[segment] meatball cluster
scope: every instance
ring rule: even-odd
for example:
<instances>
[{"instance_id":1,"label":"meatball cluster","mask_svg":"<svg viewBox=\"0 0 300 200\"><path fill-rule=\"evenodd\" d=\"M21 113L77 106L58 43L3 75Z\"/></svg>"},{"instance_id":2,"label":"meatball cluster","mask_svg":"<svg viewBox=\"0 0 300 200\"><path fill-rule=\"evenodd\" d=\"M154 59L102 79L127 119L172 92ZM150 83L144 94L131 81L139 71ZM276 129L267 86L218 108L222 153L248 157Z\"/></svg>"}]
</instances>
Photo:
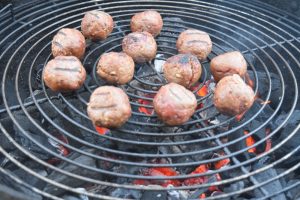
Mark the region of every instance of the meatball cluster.
<instances>
[{"instance_id":1,"label":"meatball cluster","mask_svg":"<svg viewBox=\"0 0 300 200\"><path fill-rule=\"evenodd\" d=\"M176 43L178 54L167 59L163 66L163 74L168 83L159 89L153 100L153 107L159 119L166 124L172 126L178 126L187 122L193 115L197 107L196 97L189 89L193 88L200 79L202 72L201 62L207 59L212 50L212 42L208 33L195 29L188 29L179 34ZM86 39L93 41L107 39L114 29L114 22L112 16L102 11L94 10L86 12L81 22L81 31L70 28L64 28L58 31L52 41L52 54L54 58L48 62L44 69L43 78L46 85L53 91L66 92L78 90L83 84L86 78L86 71L80 60L84 56L86 48ZM101 54L97 66L97 75L108 84L117 85L122 85L131 81L134 75L136 66L154 60L158 48L155 39L161 32L163 27L163 20L160 14L154 10L148 10L132 15L130 23L131 32L122 39L122 52L110 52ZM221 114L232 116L240 114L248 110L252 105L255 99L254 91L241 79L247 74L247 63L241 52L233 51L219 55L213 58L210 63L210 72L217 83L213 98L214 104ZM87 113L94 125L109 128L119 128L131 117L131 108L128 96L122 89L114 86L100 86L92 93L87 108Z\"/></svg>"}]
</instances>

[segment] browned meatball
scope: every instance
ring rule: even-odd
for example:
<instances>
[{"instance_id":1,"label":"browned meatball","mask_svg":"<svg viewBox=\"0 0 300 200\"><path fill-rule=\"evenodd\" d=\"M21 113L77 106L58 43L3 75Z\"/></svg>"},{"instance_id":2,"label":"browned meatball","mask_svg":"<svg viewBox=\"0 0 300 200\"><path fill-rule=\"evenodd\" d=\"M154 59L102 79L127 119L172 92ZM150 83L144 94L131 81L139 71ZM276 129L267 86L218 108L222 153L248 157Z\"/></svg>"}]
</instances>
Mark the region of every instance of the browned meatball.
<instances>
[{"instance_id":1,"label":"browned meatball","mask_svg":"<svg viewBox=\"0 0 300 200\"><path fill-rule=\"evenodd\" d=\"M163 26L163 21L161 15L156 11L152 10L148 10L143 12L137 13L132 17L131 22L131 31L134 32L141 32L145 31L150 33L151 34L155 37L160 34L161 31Z\"/></svg>"},{"instance_id":2,"label":"browned meatball","mask_svg":"<svg viewBox=\"0 0 300 200\"><path fill-rule=\"evenodd\" d=\"M50 60L47 64L44 69L43 76L45 83L51 90L56 91L64 92L65 91L73 91L79 89L83 84L86 78L86 72L79 59L73 56L58 56L52 60Z\"/></svg>"},{"instance_id":3,"label":"browned meatball","mask_svg":"<svg viewBox=\"0 0 300 200\"><path fill-rule=\"evenodd\" d=\"M174 83L169 83L168 85L162 86L154 98L153 103L155 111L160 119L165 123L173 126L180 125L188 121L195 111L196 107L197 107L197 103L195 95L184 87L178 84Z\"/></svg>"},{"instance_id":4,"label":"browned meatball","mask_svg":"<svg viewBox=\"0 0 300 200\"><path fill-rule=\"evenodd\" d=\"M211 60L210 67L211 72L216 82L217 82L226 76L236 74L241 75L239 76L244 77L247 71L247 65L246 61L241 53L237 51L232 51L234 52L230 52L222 54L218 56L217 56Z\"/></svg>"},{"instance_id":5,"label":"browned meatball","mask_svg":"<svg viewBox=\"0 0 300 200\"><path fill-rule=\"evenodd\" d=\"M193 29L188 29L180 34L177 40L176 44L177 48L180 53L191 53L197 56L200 61L201 59L201 61L205 60L210 53L212 49L212 42L209 35L205 32L199 30Z\"/></svg>"},{"instance_id":6,"label":"browned meatball","mask_svg":"<svg viewBox=\"0 0 300 200\"><path fill-rule=\"evenodd\" d=\"M133 59L125 53L121 52L111 52L109 53L104 53L101 57L98 63L97 70L98 75L109 83L114 84L124 84L128 82L133 78L135 65Z\"/></svg>"},{"instance_id":7,"label":"browned meatball","mask_svg":"<svg viewBox=\"0 0 300 200\"><path fill-rule=\"evenodd\" d=\"M123 90L119 88L111 86L103 86L98 88L94 91L90 97L90 100L88 104L87 111L89 117L95 126L99 126L109 128L117 128L121 126L130 118L131 114L131 109L128 97Z\"/></svg>"},{"instance_id":8,"label":"browned meatball","mask_svg":"<svg viewBox=\"0 0 300 200\"><path fill-rule=\"evenodd\" d=\"M165 77L168 81L169 82L173 82L184 86L188 88L192 86L197 82L201 75L202 70L201 65L196 56L195 56L191 54L178 54L167 59L163 66L163 69Z\"/></svg>"},{"instance_id":9,"label":"browned meatball","mask_svg":"<svg viewBox=\"0 0 300 200\"><path fill-rule=\"evenodd\" d=\"M112 32L114 27L114 23L113 19L109 14L102 11L94 10L86 13L81 23L81 28L83 35L87 38L94 40L103 40L107 38L111 33Z\"/></svg>"},{"instance_id":10,"label":"browned meatball","mask_svg":"<svg viewBox=\"0 0 300 200\"><path fill-rule=\"evenodd\" d=\"M124 37L122 44L122 48L125 53L132 57L134 61L138 63L142 63L150 61L155 58L157 50L157 46L156 42L154 38L150 33L146 32L133 32L135 33L131 33Z\"/></svg>"},{"instance_id":11,"label":"browned meatball","mask_svg":"<svg viewBox=\"0 0 300 200\"><path fill-rule=\"evenodd\" d=\"M80 59L82 58L85 52L86 45L84 36L81 33L81 32L75 29L65 28L63 28L55 35L52 41L52 53L54 57L59 56L74 56Z\"/></svg>"},{"instance_id":12,"label":"browned meatball","mask_svg":"<svg viewBox=\"0 0 300 200\"><path fill-rule=\"evenodd\" d=\"M218 111L223 114L226 115L232 116L240 114L248 110L252 105L254 101L254 93L251 87L246 84L241 78L239 75L233 74L235 75L230 75L225 77L219 81L216 87L214 95L214 104Z\"/></svg>"}]
</instances>

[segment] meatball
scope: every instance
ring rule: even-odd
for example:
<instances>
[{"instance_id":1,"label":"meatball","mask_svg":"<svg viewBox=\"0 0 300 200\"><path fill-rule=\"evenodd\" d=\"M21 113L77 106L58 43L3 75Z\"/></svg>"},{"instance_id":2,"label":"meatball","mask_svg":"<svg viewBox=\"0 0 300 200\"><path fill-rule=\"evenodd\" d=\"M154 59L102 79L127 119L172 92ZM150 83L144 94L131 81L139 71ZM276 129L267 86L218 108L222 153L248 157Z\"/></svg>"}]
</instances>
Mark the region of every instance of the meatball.
<instances>
[{"instance_id":1,"label":"meatball","mask_svg":"<svg viewBox=\"0 0 300 200\"><path fill-rule=\"evenodd\" d=\"M168 85L162 86L156 95L153 101L154 109L160 119L165 123L172 126L180 125L188 121L195 111L196 107L197 107L197 103L195 95L184 87L178 84L174 83L169 83Z\"/></svg>"},{"instance_id":2,"label":"meatball","mask_svg":"<svg viewBox=\"0 0 300 200\"><path fill-rule=\"evenodd\" d=\"M236 115L240 114L248 110L252 105L255 99L254 92L251 87L246 84L241 78L239 75L233 74L235 75L230 75L225 77L219 81L216 87L213 100L215 106L219 112L225 115L233 116Z\"/></svg>"},{"instance_id":3,"label":"meatball","mask_svg":"<svg viewBox=\"0 0 300 200\"><path fill-rule=\"evenodd\" d=\"M230 52L219 55L212 59L210 65L211 74L212 74L216 82L217 82L226 76L236 74L241 75L239 76L244 77L247 71L247 65L246 61L241 53L237 51L232 51L234 52Z\"/></svg>"},{"instance_id":4,"label":"meatball","mask_svg":"<svg viewBox=\"0 0 300 200\"><path fill-rule=\"evenodd\" d=\"M133 59L125 53L121 52L120 53L116 52L111 52L109 53L104 53L101 57L98 63L97 70L98 75L109 83L114 84L124 84L128 82L133 78L135 65Z\"/></svg>"},{"instance_id":5,"label":"meatball","mask_svg":"<svg viewBox=\"0 0 300 200\"><path fill-rule=\"evenodd\" d=\"M95 11L91 11L87 12L82 20L81 24L81 28L83 35L87 38L94 40L103 40L107 38L111 33L112 32L114 27L114 23L113 19L109 14L102 11L94 10Z\"/></svg>"},{"instance_id":6,"label":"meatball","mask_svg":"<svg viewBox=\"0 0 300 200\"><path fill-rule=\"evenodd\" d=\"M199 30L193 29L188 29L180 34L177 40L176 46L180 54L181 53L190 53L195 55L199 58L198 59L202 61L205 60L210 53L212 49L212 42L209 35L205 32Z\"/></svg>"},{"instance_id":7,"label":"meatball","mask_svg":"<svg viewBox=\"0 0 300 200\"><path fill-rule=\"evenodd\" d=\"M131 108L128 97L123 90L119 88L111 86L103 86L98 88L94 91L90 97L90 100L88 104L87 111L89 117L95 126L99 126L109 128L117 128L121 126L130 118L131 114Z\"/></svg>"},{"instance_id":8,"label":"meatball","mask_svg":"<svg viewBox=\"0 0 300 200\"><path fill-rule=\"evenodd\" d=\"M197 82L201 75L202 70L201 65L196 56L195 56L191 54L178 54L167 59L163 66L164 75L168 82L173 82L189 88L195 84Z\"/></svg>"},{"instance_id":9,"label":"meatball","mask_svg":"<svg viewBox=\"0 0 300 200\"><path fill-rule=\"evenodd\" d=\"M82 58L85 52L86 45L84 36L81 33L81 32L75 29L65 28L64 28L57 32L52 41L52 53L54 57L61 56L74 56L80 59Z\"/></svg>"},{"instance_id":10,"label":"meatball","mask_svg":"<svg viewBox=\"0 0 300 200\"><path fill-rule=\"evenodd\" d=\"M131 33L124 37L123 41L122 42L122 48L125 53L132 57L134 61L138 63L142 63L150 61L155 58L157 50L157 46L156 42L154 38L150 33L146 32L133 32L135 33Z\"/></svg>"},{"instance_id":11,"label":"meatball","mask_svg":"<svg viewBox=\"0 0 300 200\"><path fill-rule=\"evenodd\" d=\"M45 83L51 90L56 91L64 92L69 91L73 91L79 89L83 84L86 78L86 72L79 59L73 56L58 56L48 62L44 69L43 75L43 79Z\"/></svg>"},{"instance_id":12,"label":"meatball","mask_svg":"<svg viewBox=\"0 0 300 200\"><path fill-rule=\"evenodd\" d=\"M141 32L145 31L150 33L151 34L155 37L160 34L161 31L163 26L163 21L161 16L157 11L151 10L146 10L148 11L141 12L134 15L131 20L131 31L134 32Z\"/></svg>"}]
</instances>

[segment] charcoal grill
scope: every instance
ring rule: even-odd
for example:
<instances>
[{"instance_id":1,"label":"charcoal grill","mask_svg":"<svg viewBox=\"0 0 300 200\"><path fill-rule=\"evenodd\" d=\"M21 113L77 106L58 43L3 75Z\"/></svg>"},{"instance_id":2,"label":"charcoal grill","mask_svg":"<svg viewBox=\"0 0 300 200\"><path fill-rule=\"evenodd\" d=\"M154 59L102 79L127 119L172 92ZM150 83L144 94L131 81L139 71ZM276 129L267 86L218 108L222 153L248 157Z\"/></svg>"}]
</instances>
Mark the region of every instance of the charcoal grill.
<instances>
[{"instance_id":1,"label":"charcoal grill","mask_svg":"<svg viewBox=\"0 0 300 200\"><path fill-rule=\"evenodd\" d=\"M249 153L250 149L257 148L279 137L291 121L295 121L295 112L298 107L298 81L300 72L299 25L300 20L282 11L256 1L247 2L234 0L226 1L204 1L196 0L174 1L169 0L151 1L143 0L105 1L51 0L53 1L32 1L17 7L9 4L0 11L1 27L0 33L1 93L0 109L1 123L1 157L0 175L20 186L14 189L28 196L35 194L34 198L63 199L65 194L81 195L81 198L100 199L126 199L119 195L113 196L118 189L124 193L136 191L145 199L144 193L153 192L159 200L167 192L189 191L189 199L197 199L210 186L217 186L223 189L216 195L207 195L206 199L247 199L248 194L258 193L260 199L288 199L288 193L300 185L299 179L278 189L273 185L293 174L299 176L300 162L288 163L299 154L300 141L283 156L275 154L299 136L299 124L297 120L280 141L272 144L271 148L254 156ZM178 34L186 28L195 28L208 32L214 44L213 50L206 61L202 62L204 71L197 87L193 90L195 94L210 83L209 62L214 56L230 50L239 50L245 55L256 95L260 92L264 81L264 88L258 108L237 122L235 117L227 118L217 113L210 101L214 91L209 89L205 96L198 96L198 104L202 104L189 122L177 128L164 126L155 114L140 113L140 108L152 109L151 105L140 103L147 100L151 102L155 93L164 82L163 76L156 68L156 64L177 53L175 45ZM106 84L96 76L96 63L103 52L120 51L122 38L130 32L129 24L132 14L146 9L154 9L160 12L164 19L164 27L162 33L156 39L158 46L158 55L155 62L137 66L134 78L129 84L120 87L130 96L133 115L125 126L117 130L112 130L104 134L99 134L88 119L86 112L86 105L92 91L100 85ZM42 69L51 57L51 39L60 28L67 27L80 28L80 22L85 12L94 9L103 10L111 14L116 22L115 29L108 39L102 42L88 42L87 52L82 62L90 76L82 88L74 93L52 93L41 80ZM132 169L164 167L175 169L195 169L200 165L218 162L230 158L230 165L200 174L182 173L172 176L146 176ZM181 185L170 187L148 186L140 184L133 184L134 180L184 180L195 178L212 176L221 173L222 179L194 185ZM252 146L238 146L250 136L254 136L267 127L271 129L270 133L256 141ZM236 136L237 132L249 126L255 119L261 122L246 134ZM225 191L226 186L246 180L246 186L236 190ZM41 183L36 185L14 172L11 168L20 170L24 175ZM79 157L93 160L94 166L74 158L75 153ZM271 169L280 169L274 176L260 177ZM257 168L252 166L266 158L270 161ZM234 171L240 171L239 175L228 177L222 176ZM173 149L177 147L186 147L177 151L163 152L163 149ZM80 184L75 186L65 180L69 179ZM225 154L217 156L208 156L221 151ZM69 170L68 166L79 169L75 172ZM56 160L56 164L49 162L50 158ZM70 155L64 155L64 151L68 151ZM202 155L201 159L195 159L198 155ZM165 160L160 163L152 160ZM101 165L112 166L110 169ZM230 139L224 143L224 138ZM61 180L56 177L66 177ZM62 140L61 136L69 141Z\"/></svg>"}]
</instances>

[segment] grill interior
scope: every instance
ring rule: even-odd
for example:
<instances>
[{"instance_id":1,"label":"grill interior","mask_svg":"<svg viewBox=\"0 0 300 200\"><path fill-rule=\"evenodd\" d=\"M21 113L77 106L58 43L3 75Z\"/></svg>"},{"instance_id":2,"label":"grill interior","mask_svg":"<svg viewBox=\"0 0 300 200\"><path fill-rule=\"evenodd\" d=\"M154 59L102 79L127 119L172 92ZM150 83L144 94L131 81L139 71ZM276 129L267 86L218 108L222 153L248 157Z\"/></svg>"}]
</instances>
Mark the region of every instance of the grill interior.
<instances>
[{"instance_id":1,"label":"grill interior","mask_svg":"<svg viewBox=\"0 0 300 200\"><path fill-rule=\"evenodd\" d=\"M57 1L53 0L28 3L18 7L7 6L0 11L0 46L1 80L0 121L1 137L0 158L1 184L8 186L35 199L141 199L297 199L299 192L300 141L299 126L298 81L300 77L299 20L283 12L254 1L250 3L238 1L209 1L187 0L178 2L169 0L155 1L81 1L73 0ZM86 105L94 88L107 84L96 75L96 65L102 52L121 51L121 42L124 36L130 32L129 22L132 14L153 8L162 14L164 22L163 32L156 38L159 53L153 62L136 66L134 78L130 83L120 87L129 95L133 113L129 121L122 128L114 130L95 129L86 115ZM203 72L199 82L193 89L198 101L198 108L191 120L179 127L168 127L158 120L151 103L156 92L166 82L160 70L161 64L169 57L178 53L175 44L179 33L188 28L194 28L205 31L211 36L213 43L213 50L206 62L202 62ZM107 40L95 42L89 41L83 63L89 75L83 87L75 93L55 93L46 88L41 78L45 64L51 59L51 40L55 33L63 27L71 27L80 29L80 22L85 12L94 9L104 10L113 16L116 28ZM245 81L252 86L258 97L253 107L241 118L224 116L217 112L212 103L214 83L209 72L209 62L215 56L231 50L237 50L242 52L248 62L248 76ZM198 172L204 167L205 171Z\"/></svg>"}]
</instances>

